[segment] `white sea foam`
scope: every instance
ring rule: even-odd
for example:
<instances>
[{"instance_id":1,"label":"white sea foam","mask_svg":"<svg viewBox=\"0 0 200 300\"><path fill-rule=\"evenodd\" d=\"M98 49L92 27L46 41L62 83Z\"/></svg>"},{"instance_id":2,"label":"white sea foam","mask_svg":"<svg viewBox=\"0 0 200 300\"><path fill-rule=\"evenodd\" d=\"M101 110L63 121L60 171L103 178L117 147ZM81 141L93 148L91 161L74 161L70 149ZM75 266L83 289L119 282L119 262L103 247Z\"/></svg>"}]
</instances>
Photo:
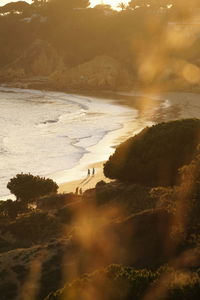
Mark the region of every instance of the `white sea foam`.
<instances>
[{"instance_id":1,"label":"white sea foam","mask_svg":"<svg viewBox=\"0 0 200 300\"><path fill-rule=\"evenodd\" d=\"M55 92L28 90L0 87L0 197L8 194L6 187L7 181L18 173L27 172L44 176L51 175L59 181L59 177L52 174L59 174L64 170L68 170L77 166L81 158L87 153L93 151L93 146L98 144L105 136L109 132L119 129L127 122L136 117L137 111L124 106L116 105L110 100L105 101L92 97L88 97ZM112 151L112 142L106 143L104 151L98 156L102 159L108 158Z\"/></svg>"}]
</instances>

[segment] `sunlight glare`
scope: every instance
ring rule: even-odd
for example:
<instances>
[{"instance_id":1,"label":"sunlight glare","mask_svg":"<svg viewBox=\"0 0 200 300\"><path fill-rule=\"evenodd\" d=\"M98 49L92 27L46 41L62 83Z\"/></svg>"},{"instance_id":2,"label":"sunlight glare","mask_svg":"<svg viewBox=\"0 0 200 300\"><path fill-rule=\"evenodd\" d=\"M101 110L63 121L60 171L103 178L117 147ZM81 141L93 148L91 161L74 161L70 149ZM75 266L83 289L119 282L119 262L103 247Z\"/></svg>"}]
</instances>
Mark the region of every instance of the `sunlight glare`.
<instances>
[{"instance_id":1,"label":"sunlight glare","mask_svg":"<svg viewBox=\"0 0 200 300\"><path fill-rule=\"evenodd\" d=\"M127 3L131 1L129 0L106 0L102 1L98 0L90 0L91 6L94 7L95 5L102 4L106 4L111 5L114 9L118 8L118 4L120 3L124 3L125 5L129 4Z\"/></svg>"},{"instance_id":2,"label":"sunlight glare","mask_svg":"<svg viewBox=\"0 0 200 300\"><path fill-rule=\"evenodd\" d=\"M119 3L122 3L126 5L131 1L129 0L103 0L105 1L101 0L90 0L91 6L92 7L93 7L99 4L105 4L105 5L107 4L112 6L112 8L116 9L120 9L118 7ZM7 3L12 2L16 2L19 0L0 0L0 6L2 6L6 4ZM24 0L27 1L25 2L32 3L32 1L30 0Z\"/></svg>"}]
</instances>

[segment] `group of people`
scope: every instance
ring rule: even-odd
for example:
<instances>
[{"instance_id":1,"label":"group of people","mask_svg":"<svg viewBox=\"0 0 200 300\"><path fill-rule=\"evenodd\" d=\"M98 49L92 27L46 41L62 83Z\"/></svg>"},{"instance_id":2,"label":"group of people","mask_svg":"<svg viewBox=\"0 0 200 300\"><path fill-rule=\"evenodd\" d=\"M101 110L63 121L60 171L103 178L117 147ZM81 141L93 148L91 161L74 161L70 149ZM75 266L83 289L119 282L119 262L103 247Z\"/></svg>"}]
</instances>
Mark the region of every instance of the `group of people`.
<instances>
[{"instance_id":1,"label":"group of people","mask_svg":"<svg viewBox=\"0 0 200 300\"><path fill-rule=\"evenodd\" d=\"M91 169L93 170L88 169L88 173L87 176L90 176L92 174L93 177L95 174L95 168Z\"/></svg>"},{"instance_id":2,"label":"group of people","mask_svg":"<svg viewBox=\"0 0 200 300\"><path fill-rule=\"evenodd\" d=\"M87 177L92 176L90 175L94 176L95 174L95 168L90 169L92 170L88 169L87 173ZM80 187L81 188L77 187L75 192L77 196L78 195L82 195L83 193L82 188Z\"/></svg>"},{"instance_id":3,"label":"group of people","mask_svg":"<svg viewBox=\"0 0 200 300\"><path fill-rule=\"evenodd\" d=\"M83 191L82 193L82 188L79 189L79 187L77 187L75 193L77 195L82 195Z\"/></svg>"}]
</instances>

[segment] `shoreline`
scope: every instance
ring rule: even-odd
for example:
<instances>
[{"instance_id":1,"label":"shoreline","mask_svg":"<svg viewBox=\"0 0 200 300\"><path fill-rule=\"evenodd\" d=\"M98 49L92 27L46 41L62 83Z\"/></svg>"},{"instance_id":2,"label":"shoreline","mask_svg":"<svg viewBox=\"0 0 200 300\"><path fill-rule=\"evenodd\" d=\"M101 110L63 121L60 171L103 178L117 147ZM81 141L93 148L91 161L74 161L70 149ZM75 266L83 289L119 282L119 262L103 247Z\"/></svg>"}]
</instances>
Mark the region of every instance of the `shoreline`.
<instances>
[{"instance_id":1,"label":"shoreline","mask_svg":"<svg viewBox=\"0 0 200 300\"><path fill-rule=\"evenodd\" d=\"M126 122L122 128L108 132L96 145L87 148L88 152L83 155L78 164L78 165L73 168L68 170L64 170L57 173L52 176L54 180L58 182L59 188L59 192L63 193L66 192L75 192L76 188L83 180L87 178L87 170L94 167L96 172L95 176L88 182L84 182L84 186L81 187L83 192L88 189L94 188L97 182L103 180L106 182L110 182L111 180L105 177L103 173L103 165L109 157L109 156L113 154L114 150L119 144L123 142L130 137L130 133L133 134L138 132L141 128L141 123L138 127L137 117L135 120ZM144 123L143 127L148 124ZM58 179L55 178L60 178L60 183Z\"/></svg>"},{"instance_id":2,"label":"shoreline","mask_svg":"<svg viewBox=\"0 0 200 300\"><path fill-rule=\"evenodd\" d=\"M52 178L54 180L60 185L67 182L71 182L84 178L89 164L95 165L100 162L105 162L113 152L115 147L121 142L128 138L131 128L135 127L135 121L137 118L137 110L132 108L127 109L123 109L121 104L117 103L117 101L113 101L114 97L108 99L104 98L98 98L97 96L93 98L95 98L99 101L105 101L105 105L110 104L116 106L116 113L119 114L119 119L116 124L116 128L111 129L105 128L106 133L97 144L90 146L85 148L86 151L76 166L70 169L62 169L59 171L44 174L43 176ZM101 175L98 180L105 179L103 175L103 163L100 167L97 168L98 174L98 177L100 173ZM9 192L0 197L3 201L12 197ZM66 190L66 192L71 192L71 188L70 190ZM12 89L11 87L7 87L8 89ZM112 119L112 114L110 116Z\"/></svg>"},{"instance_id":3,"label":"shoreline","mask_svg":"<svg viewBox=\"0 0 200 300\"><path fill-rule=\"evenodd\" d=\"M11 88L29 89L59 92L69 93L77 95L94 96L96 95L103 96L111 94L115 94L119 92L127 92L138 91L144 93L155 93L153 94L162 93L162 94L169 93L191 93L200 94L200 86L188 86L186 87L182 85L174 87L173 85L161 84L163 85L142 85L141 83L137 82L127 85L120 86L120 88L106 89L99 88L93 89L75 88L69 86L65 88L61 88L55 87L55 85L50 81L48 76L40 76L32 76L21 78L15 79L11 81L4 80L0 79L0 86Z\"/></svg>"},{"instance_id":4,"label":"shoreline","mask_svg":"<svg viewBox=\"0 0 200 300\"><path fill-rule=\"evenodd\" d=\"M75 192L76 187L81 184L82 181L87 178L86 173L88 168L95 167L96 173L87 184L84 182L83 192L88 189L94 188L97 182L103 180L109 182L110 180L105 178L103 171L103 165L105 161L112 153L107 156L103 155L105 144L107 148L114 149L119 144L143 129L144 127L152 125L159 122L168 121L173 119L188 118L200 118L200 107L199 94L192 92L179 92L151 93L147 94L147 93L136 90L134 91L104 91L100 93L92 92L90 96L106 101L115 100L115 104L128 107L137 110L138 115L127 121L122 128L108 132L97 145L88 148L89 151L84 154L77 166L71 169L60 171L50 175L46 175L46 177L50 176L54 180L58 182L59 188L59 192ZM11 198L10 196L1 197L1 199ZM79 94L79 95L84 96L86 94ZM16 88L14 87L7 87L8 88ZM68 92L60 91L61 92L67 93ZM107 99L105 95L109 96ZM56 92L60 92L57 89ZM75 92L74 95L78 95Z\"/></svg>"},{"instance_id":5,"label":"shoreline","mask_svg":"<svg viewBox=\"0 0 200 300\"><path fill-rule=\"evenodd\" d=\"M106 175L103 174L103 166L105 162L106 161L101 161L103 162L98 162L87 166L90 170L94 168L95 170L95 174L89 176L87 175L83 178L72 181L66 182L59 185L58 193L71 193L71 192L75 193L77 188L78 188L80 192L80 189L82 189L83 194L86 190L94 188L98 182L103 180L103 181L107 183L112 181L104 176Z\"/></svg>"},{"instance_id":6,"label":"shoreline","mask_svg":"<svg viewBox=\"0 0 200 300\"><path fill-rule=\"evenodd\" d=\"M152 102L147 104L144 103L143 110L138 108L139 114L135 121L138 125L134 128L131 126L125 129L125 134L119 135L119 139L116 139L116 144L119 144L143 129L145 127L156 123L168 121L177 119L192 118L200 118L200 98L199 94L188 92L171 92L159 94L145 95L137 91L133 92L117 92L120 97L126 96L131 97L138 97L139 102L146 102L147 98L152 100ZM60 191L62 192L66 190L70 191L75 190L75 186L80 184L82 179L74 181L66 182L60 185ZM126 105L130 107L135 107L135 103L131 103L125 99L116 103L122 105ZM103 170L99 170L98 177L99 181L101 180L105 180L105 177L103 173ZM94 188L98 181L93 180L85 189ZM103 169L103 163L99 166Z\"/></svg>"}]
</instances>

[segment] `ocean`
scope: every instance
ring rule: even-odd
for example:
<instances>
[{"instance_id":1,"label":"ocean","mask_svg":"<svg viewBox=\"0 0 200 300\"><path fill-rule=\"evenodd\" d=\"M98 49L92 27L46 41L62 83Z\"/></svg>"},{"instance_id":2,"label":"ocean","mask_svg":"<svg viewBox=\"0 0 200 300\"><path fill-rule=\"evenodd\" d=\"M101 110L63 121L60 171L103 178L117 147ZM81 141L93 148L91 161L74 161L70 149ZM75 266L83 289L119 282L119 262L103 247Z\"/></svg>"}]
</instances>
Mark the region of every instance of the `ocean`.
<instances>
[{"instance_id":1,"label":"ocean","mask_svg":"<svg viewBox=\"0 0 200 300\"><path fill-rule=\"evenodd\" d=\"M53 178L58 183L81 178L85 176L84 165L80 166L80 162L87 154L87 162L93 163L93 162L106 160L114 151L114 147L118 136L118 132L128 124L137 118L138 110L117 104L112 100L105 100L93 97L82 96L57 92L43 91L1 87L0 90L0 199L10 194L6 186L10 178L21 172ZM111 135L109 139L105 137L114 132L117 134ZM97 147L101 144L101 148Z\"/></svg>"}]
</instances>

